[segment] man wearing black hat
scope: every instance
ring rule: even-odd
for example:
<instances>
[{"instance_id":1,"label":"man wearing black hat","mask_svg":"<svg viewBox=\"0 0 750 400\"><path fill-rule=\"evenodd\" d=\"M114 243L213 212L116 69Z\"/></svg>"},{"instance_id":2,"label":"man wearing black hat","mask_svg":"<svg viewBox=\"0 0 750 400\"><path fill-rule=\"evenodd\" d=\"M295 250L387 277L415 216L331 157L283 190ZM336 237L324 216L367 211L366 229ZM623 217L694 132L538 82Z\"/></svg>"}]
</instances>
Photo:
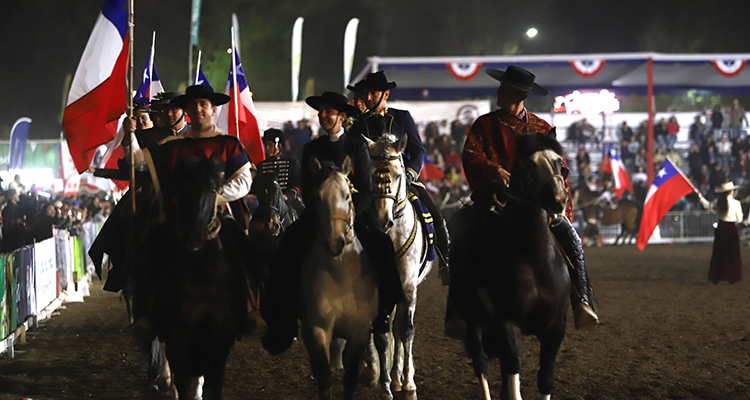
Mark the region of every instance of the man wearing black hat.
<instances>
[{"instance_id":1,"label":"man wearing black hat","mask_svg":"<svg viewBox=\"0 0 750 400\"><path fill-rule=\"evenodd\" d=\"M207 159L217 155L218 166L223 174L224 181L217 193L216 206L222 206L245 197L250 190L252 182L250 157L237 137L225 134L217 130L213 123L213 117L218 106L229 102L229 96L216 92L208 85L195 85L187 88L185 94L173 98L170 104L184 110L190 118L191 124L187 132L180 136L172 135L165 138L158 145L147 148L144 152L153 176L169 177L181 159L189 160L199 158ZM134 299L134 313L137 319L136 326L143 336L150 334L150 311L153 304L153 294L150 279L158 265L139 266L137 280L142 283ZM241 253L249 250L252 246L238 222L228 218L222 218L222 226L219 232L228 248ZM159 229L145 231L144 240L140 241L144 254L153 254L160 251ZM236 267L241 267L243 273L248 273L251 266L242 264ZM238 254L239 259L246 259L244 254Z\"/></svg>"},{"instance_id":2,"label":"man wearing black hat","mask_svg":"<svg viewBox=\"0 0 750 400\"><path fill-rule=\"evenodd\" d=\"M508 185L513 164L513 157L516 144L515 134L536 133L549 133L552 128L548 123L527 110L523 104L529 93L547 95L548 91L534 82L535 75L524 69L511 65L505 71L487 68L486 73L501 83L497 91L497 104L500 109L480 117L475 121L466 139L462 157L463 165L468 182L473 191L472 198L477 206L490 208L493 190L498 183ZM580 239L569 221L573 218L572 202L567 202L565 214L554 216L551 221L550 228L570 262L569 269L573 286L571 296L571 300L574 311L575 324L577 328L592 326L598 323L598 317L593 307L590 288ZM565 186L570 199L569 185L566 178Z\"/></svg>"},{"instance_id":3,"label":"man wearing black hat","mask_svg":"<svg viewBox=\"0 0 750 400\"><path fill-rule=\"evenodd\" d=\"M440 210L427 192L424 186L419 180L419 176L424 163L425 150L415 123L412 117L408 111L388 108L386 102L390 94L390 90L397 86L395 82L388 82L383 71L378 71L367 75L364 79L353 86L347 85L348 89L354 91L357 102L367 108L366 112L360 116L351 129L352 134L361 134L373 140L387 134L393 134L397 140L405 135L409 136L404 154L404 162L410 189L417 194L418 198L428 209L433 218L436 237L436 248L439 256L440 264L439 271L443 281L447 284L449 265L449 251L450 239L445 221Z\"/></svg>"},{"instance_id":4,"label":"man wearing black hat","mask_svg":"<svg viewBox=\"0 0 750 400\"><path fill-rule=\"evenodd\" d=\"M306 99L307 104L319 111L319 122L326 135L319 137L304 146L302 158L302 196L307 207L300 218L285 231L277 253L279 257L271 273L261 314L268 324L268 333L262 339L263 346L272 354L281 353L288 348L297 332L297 321L299 309L299 281L300 269L311 243L309 236L315 230L316 217L310 210L315 199L309 189L313 182L309 166L313 158L322 161L329 161L340 167L348 156L352 162L353 168L350 179L356 191L352 195L357 221L362 222L354 225L357 235L366 251L378 268L380 312L373 322L373 331L380 333L388 330L388 316L394 305L403 299L403 290L396 266L395 253L392 242L378 225L372 207L371 185L372 181L370 156L363 137L346 132L347 117L359 115L359 109L349 105L345 96L332 92L325 92L320 96L313 96Z\"/></svg>"},{"instance_id":5,"label":"man wearing black hat","mask_svg":"<svg viewBox=\"0 0 750 400\"><path fill-rule=\"evenodd\" d=\"M162 92L157 94L156 98L152 102L150 108L155 120L156 126L150 129L133 128L127 118L123 123L123 129L134 133L141 149L156 145L168 136L182 135L187 132L189 125L186 121L185 115L185 111L181 108L171 104L171 100L184 94L180 92Z\"/></svg>"},{"instance_id":6,"label":"man wearing black hat","mask_svg":"<svg viewBox=\"0 0 750 400\"><path fill-rule=\"evenodd\" d=\"M284 142L283 134L281 130L274 128L270 128L264 132L263 141L266 159L257 164L257 171L254 182L260 182L259 176L267 174L276 176L276 180L280 187L286 201L298 214L302 212L304 208L299 200L301 181L301 171L299 162L296 159L282 155L282 150ZM257 194L259 190L254 183L249 193Z\"/></svg>"}]
</instances>

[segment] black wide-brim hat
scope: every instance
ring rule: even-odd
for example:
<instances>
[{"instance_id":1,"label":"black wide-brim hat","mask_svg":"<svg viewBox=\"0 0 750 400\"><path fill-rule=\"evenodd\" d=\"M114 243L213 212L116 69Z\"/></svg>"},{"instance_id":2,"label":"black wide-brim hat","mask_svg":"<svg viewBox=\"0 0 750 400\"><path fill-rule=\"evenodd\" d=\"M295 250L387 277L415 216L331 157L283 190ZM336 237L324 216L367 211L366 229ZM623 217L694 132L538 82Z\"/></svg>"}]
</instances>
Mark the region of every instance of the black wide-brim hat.
<instances>
[{"instance_id":1,"label":"black wide-brim hat","mask_svg":"<svg viewBox=\"0 0 750 400\"><path fill-rule=\"evenodd\" d=\"M175 105L171 104L171 100L177 97L184 95L184 93L180 92L159 92L151 102L151 107L152 111L159 111L175 107Z\"/></svg>"},{"instance_id":2,"label":"black wide-brim hat","mask_svg":"<svg viewBox=\"0 0 750 400\"><path fill-rule=\"evenodd\" d=\"M171 106L176 106L184 109L189 100L200 99L206 99L210 100L213 106L219 106L228 103L230 100L230 96L220 93L215 93L211 86L205 85L194 85L188 87L184 95L178 96L172 99L170 103Z\"/></svg>"},{"instance_id":3,"label":"black wide-brim hat","mask_svg":"<svg viewBox=\"0 0 750 400\"><path fill-rule=\"evenodd\" d=\"M396 88L397 84L394 82L388 82L383 70L371 73L370 73L364 78L353 86L351 85L347 85L347 89L356 92L384 91Z\"/></svg>"},{"instance_id":4,"label":"black wide-brim hat","mask_svg":"<svg viewBox=\"0 0 750 400\"><path fill-rule=\"evenodd\" d=\"M361 113L359 109L349 104L346 96L335 92L326 91L320 96L310 96L305 100L308 105L314 109L319 111L320 106L323 104L327 104L333 106L339 111L345 112L348 116L355 117Z\"/></svg>"},{"instance_id":5,"label":"black wide-brim hat","mask_svg":"<svg viewBox=\"0 0 750 400\"><path fill-rule=\"evenodd\" d=\"M541 95L548 95L549 93L546 89L534 82L535 78L535 75L529 71L516 66L508 66L505 71L489 68L485 71L489 76L507 85L524 92L529 93L533 93Z\"/></svg>"}]
</instances>

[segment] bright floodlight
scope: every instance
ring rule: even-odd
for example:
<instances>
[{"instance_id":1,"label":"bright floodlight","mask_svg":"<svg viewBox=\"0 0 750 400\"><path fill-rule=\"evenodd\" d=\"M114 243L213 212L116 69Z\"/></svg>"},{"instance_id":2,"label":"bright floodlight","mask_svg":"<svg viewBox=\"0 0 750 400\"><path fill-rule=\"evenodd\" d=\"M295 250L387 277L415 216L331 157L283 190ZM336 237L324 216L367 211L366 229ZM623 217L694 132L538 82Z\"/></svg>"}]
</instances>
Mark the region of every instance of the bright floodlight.
<instances>
[{"instance_id":1,"label":"bright floodlight","mask_svg":"<svg viewBox=\"0 0 750 400\"><path fill-rule=\"evenodd\" d=\"M538 34L538 30L535 28L530 28L526 33L529 38L533 38Z\"/></svg>"}]
</instances>

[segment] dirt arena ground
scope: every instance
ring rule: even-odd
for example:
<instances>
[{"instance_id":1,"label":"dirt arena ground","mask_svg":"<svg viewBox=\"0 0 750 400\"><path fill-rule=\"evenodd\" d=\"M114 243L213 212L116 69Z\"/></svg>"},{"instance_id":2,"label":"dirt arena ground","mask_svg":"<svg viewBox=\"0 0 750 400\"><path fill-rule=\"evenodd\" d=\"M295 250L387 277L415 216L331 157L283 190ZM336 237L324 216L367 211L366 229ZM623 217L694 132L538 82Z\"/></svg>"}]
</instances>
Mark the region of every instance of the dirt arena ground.
<instances>
[{"instance_id":1,"label":"dirt arena ground","mask_svg":"<svg viewBox=\"0 0 750 400\"><path fill-rule=\"evenodd\" d=\"M747 282L713 285L706 281L711 245L651 245L642 253L632 246L623 248L606 247L586 249L590 273L598 298L602 324L594 330L579 332L574 330L571 323L557 360L557 378L553 399L750 399L750 291ZM29 335L28 344L17 346L16 359L0 358L0 399L135 399L160 398L145 388L145 354L133 347L126 325L125 306L117 295L101 291L101 283L95 282L91 296L83 303L72 303ZM442 336L442 324L447 292L434 274L420 287L416 321L415 362L419 399L476 399L480 397L480 387L463 352L463 343ZM291 350L278 357L269 356L256 340L245 339L236 344L227 366L227 381L224 392L226 399L316 399L316 389L303 345L296 342ZM536 354L539 346L533 337L522 340L523 357L522 392L526 398L536 398ZM499 365L491 364L491 389L499 399ZM379 399L374 389L359 386L359 399ZM339 372L335 376L335 398L342 398ZM750 248L743 247L743 258L750 261Z\"/></svg>"}]
</instances>

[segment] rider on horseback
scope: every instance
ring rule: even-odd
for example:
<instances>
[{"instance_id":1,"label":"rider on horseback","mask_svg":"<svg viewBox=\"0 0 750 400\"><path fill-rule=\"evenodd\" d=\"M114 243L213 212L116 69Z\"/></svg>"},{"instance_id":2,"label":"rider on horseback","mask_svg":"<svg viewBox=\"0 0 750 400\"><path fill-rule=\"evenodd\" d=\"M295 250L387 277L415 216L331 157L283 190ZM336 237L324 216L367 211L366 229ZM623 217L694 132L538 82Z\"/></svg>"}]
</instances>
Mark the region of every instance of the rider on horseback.
<instances>
[{"instance_id":1,"label":"rider on horseback","mask_svg":"<svg viewBox=\"0 0 750 400\"><path fill-rule=\"evenodd\" d=\"M301 175L300 164L296 159L282 155L284 140L282 130L271 128L264 131L263 142L266 158L257 165L256 183L261 181L261 176L266 174L275 175L275 178L282 190L285 201L300 215L304 207L299 199L301 180ZM250 191L251 194L257 194L260 189L253 185Z\"/></svg>"},{"instance_id":2,"label":"rider on horseback","mask_svg":"<svg viewBox=\"0 0 750 400\"><path fill-rule=\"evenodd\" d=\"M398 139L407 134L408 139L404 155L407 179L411 190L428 209L434 220L437 248L440 261L439 273L445 285L449 276L449 251L450 239L445 221L439 208L435 204L419 178L420 172L424 164L425 150L415 123L411 115L408 111L389 108L386 104L390 94L390 90L396 87L396 82L388 82L383 71L378 71L367 75L364 79L353 86L346 87L355 92L355 96L367 109L358 119L351 128L352 134L361 134L375 141L383 135L392 134Z\"/></svg>"},{"instance_id":3,"label":"rider on horseback","mask_svg":"<svg viewBox=\"0 0 750 400\"><path fill-rule=\"evenodd\" d=\"M311 245L311 233L315 231L316 221L312 205L315 200L310 186L314 183L310 166L313 160L328 161L340 167L348 156L352 161L353 171L350 175L354 189L352 198L357 221L355 228L357 236L376 267L379 281L379 315L373 323L373 331L380 333L388 330L388 317L395 304L403 300L403 292L396 266L395 251L390 237L383 232L372 209L372 199L371 190L372 182L370 157L364 138L345 131L346 117L358 115L360 111L349 105L345 96L332 92L324 92L322 96L313 96L306 99L307 104L319 111L320 126L328 133L305 145L303 152L302 194L306 207L300 219L286 229L277 253L277 259L269 278L261 313L268 326L268 332L262 339L263 346L272 354L281 353L289 347L297 333L297 321L299 310L299 286L305 283L299 281L302 265Z\"/></svg>"},{"instance_id":4,"label":"rider on horseback","mask_svg":"<svg viewBox=\"0 0 750 400\"><path fill-rule=\"evenodd\" d=\"M468 135L462 157L467 180L473 191L472 198L477 206L489 209L493 203L493 191L497 184L508 185L513 165L513 158L516 145L515 135L531 132L548 132L552 129L549 124L526 109L523 104L529 92L547 96L548 91L534 82L535 77L531 72L515 66L509 66L506 71L487 69L487 74L502 83L497 92L497 104L501 109L477 118ZM573 288L571 296L576 328L598 324L598 317L593 306L581 241L577 233L570 223L573 216L572 202L566 204L565 215L555 215L550 217L550 228L567 258ZM569 193L567 178L565 182L566 189Z\"/></svg>"}]
</instances>

